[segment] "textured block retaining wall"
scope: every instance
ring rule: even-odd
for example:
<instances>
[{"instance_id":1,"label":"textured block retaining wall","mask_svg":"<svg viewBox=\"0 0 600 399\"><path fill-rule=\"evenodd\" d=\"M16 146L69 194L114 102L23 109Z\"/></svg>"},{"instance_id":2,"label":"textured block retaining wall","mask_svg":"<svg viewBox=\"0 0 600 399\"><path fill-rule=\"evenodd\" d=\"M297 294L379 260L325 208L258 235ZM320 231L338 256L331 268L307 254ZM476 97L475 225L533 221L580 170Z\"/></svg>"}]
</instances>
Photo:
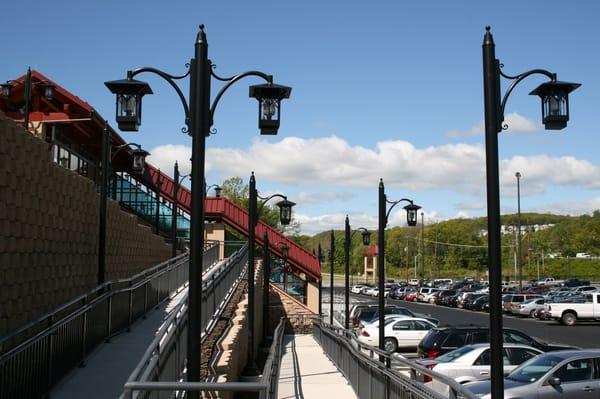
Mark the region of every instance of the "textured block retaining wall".
<instances>
[{"instance_id":1,"label":"textured block retaining wall","mask_svg":"<svg viewBox=\"0 0 600 399\"><path fill-rule=\"evenodd\" d=\"M97 265L99 196L92 181L60 166L51 161L49 145L26 131L0 112L0 336L37 316L94 287L97 280ZM127 277L170 257L170 248L161 237L154 235L149 227L138 225L136 217L121 210L117 203L109 200L107 222L107 279Z\"/></svg>"}]
</instances>

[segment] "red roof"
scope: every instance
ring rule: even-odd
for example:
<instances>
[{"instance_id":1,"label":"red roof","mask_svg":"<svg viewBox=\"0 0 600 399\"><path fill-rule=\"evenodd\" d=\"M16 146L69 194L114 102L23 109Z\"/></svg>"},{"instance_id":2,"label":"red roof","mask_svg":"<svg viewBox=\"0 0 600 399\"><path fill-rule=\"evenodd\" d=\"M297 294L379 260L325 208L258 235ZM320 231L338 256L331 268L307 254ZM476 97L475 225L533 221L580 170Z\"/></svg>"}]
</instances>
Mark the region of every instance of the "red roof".
<instances>
[{"instance_id":1,"label":"red roof","mask_svg":"<svg viewBox=\"0 0 600 399\"><path fill-rule=\"evenodd\" d=\"M365 256L376 256L378 253L378 246L376 245L374 245L370 247L365 251Z\"/></svg>"},{"instance_id":2,"label":"red roof","mask_svg":"<svg viewBox=\"0 0 600 399\"><path fill-rule=\"evenodd\" d=\"M92 106L37 71L31 70L32 82L49 82L55 86L55 95L51 101L38 94L32 96L31 122L60 123L61 129L73 142L84 144L100 158L101 139L105 121ZM256 229L256 239L259 244L263 244L263 235L266 230L271 244L271 251L281 257L282 255L277 243L286 243L289 249L288 258L289 263L312 278L321 279L320 266L316 256L265 223L259 222ZM207 198L205 206L205 219L221 220L241 233L247 236L248 212L225 198ZM161 172L148 162L143 176L136 176L141 182L151 187L157 187L160 180L161 196L173 202L174 186L173 179ZM22 103L25 75L17 79L10 101L0 99L0 109L4 110L6 115L18 121L23 119L18 98ZM191 193L186 187L180 187L178 194L178 205L192 216L191 203ZM130 171L131 155L128 151L121 151L112 164L120 170ZM116 145L126 144L125 140L109 126L112 142Z\"/></svg>"}]
</instances>

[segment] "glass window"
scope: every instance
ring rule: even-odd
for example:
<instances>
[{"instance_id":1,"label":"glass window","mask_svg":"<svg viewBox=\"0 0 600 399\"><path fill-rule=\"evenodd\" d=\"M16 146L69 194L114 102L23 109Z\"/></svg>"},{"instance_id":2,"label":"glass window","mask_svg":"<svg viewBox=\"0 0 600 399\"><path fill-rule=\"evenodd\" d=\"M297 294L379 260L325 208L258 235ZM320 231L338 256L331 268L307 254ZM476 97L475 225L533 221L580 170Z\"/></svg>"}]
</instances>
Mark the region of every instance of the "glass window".
<instances>
[{"instance_id":1,"label":"glass window","mask_svg":"<svg viewBox=\"0 0 600 399\"><path fill-rule=\"evenodd\" d=\"M477 331L472 333L472 342L470 342L474 344L479 343L487 343L490 341L489 336L489 331L485 330L487 331Z\"/></svg>"},{"instance_id":2,"label":"glass window","mask_svg":"<svg viewBox=\"0 0 600 399\"><path fill-rule=\"evenodd\" d=\"M400 321L393 325L393 330L402 330L406 331L407 330L411 330L413 326L412 321Z\"/></svg>"},{"instance_id":3,"label":"glass window","mask_svg":"<svg viewBox=\"0 0 600 399\"><path fill-rule=\"evenodd\" d=\"M419 320L415 320L414 322L413 320L414 325L414 329L417 330L421 331L425 330L429 330L432 328L430 324Z\"/></svg>"},{"instance_id":4,"label":"glass window","mask_svg":"<svg viewBox=\"0 0 600 399\"><path fill-rule=\"evenodd\" d=\"M564 365L555 372L552 376L560 378L562 383L567 382L571 382L591 380L593 372L593 364L592 359L577 359L579 360L574 360Z\"/></svg>"},{"instance_id":5,"label":"glass window","mask_svg":"<svg viewBox=\"0 0 600 399\"><path fill-rule=\"evenodd\" d=\"M511 353L511 360L512 358L511 364L515 365L519 365L532 358L538 355L538 353L532 350L524 348L512 348L510 349Z\"/></svg>"},{"instance_id":6,"label":"glass window","mask_svg":"<svg viewBox=\"0 0 600 399\"><path fill-rule=\"evenodd\" d=\"M525 383L531 383L537 381L547 373L547 372L563 360L559 357L551 355L544 355L542 356L533 358L523 364L510 373L507 379Z\"/></svg>"},{"instance_id":7,"label":"glass window","mask_svg":"<svg viewBox=\"0 0 600 399\"><path fill-rule=\"evenodd\" d=\"M481 354L474 363L473 365L480 366L489 366L491 362L491 357L490 350L486 348ZM510 365L510 361L505 348L503 351L503 364L506 365Z\"/></svg>"},{"instance_id":8,"label":"glass window","mask_svg":"<svg viewBox=\"0 0 600 399\"><path fill-rule=\"evenodd\" d=\"M531 346L534 342L529 338L525 336L513 331L508 331L510 332L505 331L504 333L503 331L504 342L509 343L514 343L527 345Z\"/></svg>"},{"instance_id":9,"label":"glass window","mask_svg":"<svg viewBox=\"0 0 600 399\"><path fill-rule=\"evenodd\" d=\"M465 345L466 337L466 332L456 332L449 334L449 335L443 345L443 347L451 347L449 348L459 347Z\"/></svg>"},{"instance_id":10,"label":"glass window","mask_svg":"<svg viewBox=\"0 0 600 399\"><path fill-rule=\"evenodd\" d=\"M467 353L475 349L471 346L464 346L460 348L459 348L436 358L435 360L440 363L449 362L451 362L460 357L461 357Z\"/></svg>"}]
</instances>

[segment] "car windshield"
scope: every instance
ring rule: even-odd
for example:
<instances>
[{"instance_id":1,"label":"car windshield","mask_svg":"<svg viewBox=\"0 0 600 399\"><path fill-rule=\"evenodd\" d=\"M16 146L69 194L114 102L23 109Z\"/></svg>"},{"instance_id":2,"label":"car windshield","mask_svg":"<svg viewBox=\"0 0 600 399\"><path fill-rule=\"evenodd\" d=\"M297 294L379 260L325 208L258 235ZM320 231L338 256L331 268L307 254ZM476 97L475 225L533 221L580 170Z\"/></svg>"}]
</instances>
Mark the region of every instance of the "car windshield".
<instances>
[{"instance_id":1,"label":"car windshield","mask_svg":"<svg viewBox=\"0 0 600 399\"><path fill-rule=\"evenodd\" d=\"M451 362L471 351L475 348L471 346L465 346L458 349L454 350L436 358L436 361L440 363Z\"/></svg>"},{"instance_id":2,"label":"car windshield","mask_svg":"<svg viewBox=\"0 0 600 399\"><path fill-rule=\"evenodd\" d=\"M551 355L544 356L535 357L524 363L507 376L507 379L525 383L532 383L538 380L546 374L551 369L563 360L562 358Z\"/></svg>"}]
</instances>

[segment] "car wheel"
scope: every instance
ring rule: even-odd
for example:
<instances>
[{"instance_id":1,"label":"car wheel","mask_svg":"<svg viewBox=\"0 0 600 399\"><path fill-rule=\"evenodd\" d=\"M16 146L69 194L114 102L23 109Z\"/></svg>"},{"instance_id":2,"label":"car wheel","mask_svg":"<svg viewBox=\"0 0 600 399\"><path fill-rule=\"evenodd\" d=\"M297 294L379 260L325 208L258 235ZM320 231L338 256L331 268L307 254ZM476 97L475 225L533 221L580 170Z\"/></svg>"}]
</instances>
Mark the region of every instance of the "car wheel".
<instances>
[{"instance_id":1,"label":"car wheel","mask_svg":"<svg viewBox=\"0 0 600 399\"><path fill-rule=\"evenodd\" d=\"M388 352L392 352L390 353L396 352L397 348L398 350L398 345L396 339L394 338L385 338L384 341L384 349Z\"/></svg>"},{"instance_id":2,"label":"car wheel","mask_svg":"<svg viewBox=\"0 0 600 399\"><path fill-rule=\"evenodd\" d=\"M576 316L575 314L570 312L567 312L562 315L561 320L562 324L569 326L573 326L576 322L577 317Z\"/></svg>"},{"instance_id":3,"label":"car wheel","mask_svg":"<svg viewBox=\"0 0 600 399\"><path fill-rule=\"evenodd\" d=\"M529 314L529 317L534 318L535 318L535 310L531 310Z\"/></svg>"},{"instance_id":4,"label":"car wheel","mask_svg":"<svg viewBox=\"0 0 600 399\"><path fill-rule=\"evenodd\" d=\"M431 304L435 304L435 300L434 299L430 299L429 302Z\"/></svg>"}]
</instances>

